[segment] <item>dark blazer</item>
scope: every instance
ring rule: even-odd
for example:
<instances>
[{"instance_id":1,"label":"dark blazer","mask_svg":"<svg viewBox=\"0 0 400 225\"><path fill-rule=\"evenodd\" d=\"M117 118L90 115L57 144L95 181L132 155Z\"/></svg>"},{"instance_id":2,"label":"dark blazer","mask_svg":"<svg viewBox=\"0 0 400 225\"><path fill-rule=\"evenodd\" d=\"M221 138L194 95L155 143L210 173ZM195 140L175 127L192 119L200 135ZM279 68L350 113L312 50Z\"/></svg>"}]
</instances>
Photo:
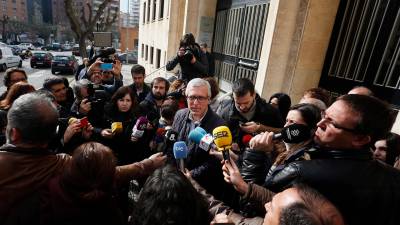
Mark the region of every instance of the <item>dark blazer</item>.
<instances>
[{"instance_id":1,"label":"dark blazer","mask_svg":"<svg viewBox=\"0 0 400 225\"><path fill-rule=\"evenodd\" d=\"M215 194L218 189L218 183L224 182L223 181L221 166L219 160L214 157L209 155L209 153L200 148L199 148L197 144L189 145L189 151L188 156L186 160L186 166L192 173L192 177L196 180L205 188L209 191ZM176 113L172 127L173 130L179 133L177 140L180 141L184 141L188 144L189 143L188 136L191 130L190 131L189 109L185 108L180 110ZM202 120L199 126L206 130L208 133L212 133L213 129L222 125L226 125L223 119L214 112L209 108L206 114ZM171 148L170 153L173 156Z\"/></svg>"}]
</instances>

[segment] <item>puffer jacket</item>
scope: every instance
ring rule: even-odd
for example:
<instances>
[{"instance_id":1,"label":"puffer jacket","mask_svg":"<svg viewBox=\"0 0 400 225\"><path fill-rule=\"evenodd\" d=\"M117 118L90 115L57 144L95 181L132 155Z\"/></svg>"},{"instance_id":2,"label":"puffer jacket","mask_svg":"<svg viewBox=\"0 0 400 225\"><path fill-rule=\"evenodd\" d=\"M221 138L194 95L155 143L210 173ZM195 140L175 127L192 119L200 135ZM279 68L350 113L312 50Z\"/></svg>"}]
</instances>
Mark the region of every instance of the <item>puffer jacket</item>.
<instances>
[{"instance_id":1,"label":"puffer jacket","mask_svg":"<svg viewBox=\"0 0 400 225\"><path fill-rule=\"evenodd\" d=\"M372 160L372 156L369 149L350 149L344 150L326 149L318 147L313 147L307 150L310 155L312 160L298 161L288 164L277 173L265 181L265 187L275 192L281 191L297 182L302 182L314 188L330 200L339 210L342 214L347 224L352 225L360 224L367 225L377 225L381 224L390 225L400 224L400 172L392 167L378 161Z\"/></svg>"}]
</instances>

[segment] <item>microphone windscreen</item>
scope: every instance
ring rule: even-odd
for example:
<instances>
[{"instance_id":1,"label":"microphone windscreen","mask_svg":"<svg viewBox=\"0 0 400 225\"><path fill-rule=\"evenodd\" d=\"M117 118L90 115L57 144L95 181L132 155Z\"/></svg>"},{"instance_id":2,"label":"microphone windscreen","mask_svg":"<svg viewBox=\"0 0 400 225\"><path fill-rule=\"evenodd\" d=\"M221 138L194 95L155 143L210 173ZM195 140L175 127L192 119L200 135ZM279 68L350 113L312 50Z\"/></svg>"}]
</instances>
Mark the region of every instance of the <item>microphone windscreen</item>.
<instances>
[{"instance_id":1,"label":"microphone windscreen","mask_svg":"<svg viewBox=\"0 0 400 225\"><path fill-rule=\"evenodd\" d=\"M207 133L203 133L203 129L205 131L204 129L200 127L197 127L191 131L188 136L189 140L193 141L194 143L199 144L201 139L202 139L202 137Z\"/></svg>"},{"instance_id":2,"label":"microphone windscreen","mask_svg":"<svg viewBox=\"0 0 400 225\"><path fill-rule=\"evenodd\" d=\"M202 135L206 135L207 133L207 131L201 127L199 126L194 129L196 130L202 134Z\"/></svg>"},{"instance_id":3,"label":"microphone windscreen","mask_svg":"<svg viewBox=\"0 0 400 225\"><path fill-rule=\"evenodd\" d=\"M232 135L229 128L226 126L222 126L218 127L213 130L213 134L214 142L217 147L219 150L223 150L226 147L231 146L232 142Z\"/></svg>"},{"instance_id":4,"label":"microphone windscreen","mask_svg":"<svg viewBox=\"0 0 400 225\"><path fill-rule=\"evenodd\" d=\"M291 124L291 125L284 127L282 131L280 132L281 136L277 139L281 138L284 142L289 143L300 143L307 140L311 138L311 130L308 126L301 124ZM276 139L275 136L274 134L274 139ZM280 135L275 135L278 136Z\"/></svg>"},{"instance_id":5,"label":"microphone windscreen","mask_svg":"<svg viewBox=\"0 0 400 225\"><path fill-rule=\"evenodd\" d=\"M165 128L158 128L156 131L156 135L159 136L164 136L166 132Z\"/></svg>"},{"instance_id":6,"label":"microphone windscreen","mask_svg":"<svg viewBox=\"0 0 400 225\"><path fill-rule=\"evenodd\" d=\"M178 135L179 134L175 131L171 129L169 130L165 133L165 137L167 142L170 143L176 142Z\"/></svg>"},{"instance_id":7,"label":"microphone windscreen","mask_svg":"<svg viewBox=\"0 0 400 225\"><path fill-rule=\"evenodd\" d=\"M68 126L69 125L73 123L78 120L78 119L74 117L70 117L72 118L69 118L68 122Z\"/></svg>"},{"instance_id":8,"label":"microphone windscreen","mask_svg":"<svg viewBox=\"0 0 400 225\"><path fill-rule=\"evenodd\" d=\"M185 143L186 142L180 141L176 142L175 142L173 146L173 152L175 159L183 159L187 158L188 149Z\"/></svg>"},{"instance_id":9,"label":"microphone windscreen","mask_svg":"<svg viewBox=\"0 0 400 225\"><path fill-rule=\"evenodd\" d=\"M252 138L253 138L253 136L249 134L247 134L243 136L242 139L242 143L247 146Z\"/></svg>"},{"instance_id":10,"label":"microphone windscreen","mask_svg":"<svg viewBox=\"0 0 400 225\"><path fill-rule=\"evenodd\" d=\"M148 120L146 117L142 116L138 118L135 125L136 129L141 130L145 130L147 126Z\"/></svg>"}]
</instances>

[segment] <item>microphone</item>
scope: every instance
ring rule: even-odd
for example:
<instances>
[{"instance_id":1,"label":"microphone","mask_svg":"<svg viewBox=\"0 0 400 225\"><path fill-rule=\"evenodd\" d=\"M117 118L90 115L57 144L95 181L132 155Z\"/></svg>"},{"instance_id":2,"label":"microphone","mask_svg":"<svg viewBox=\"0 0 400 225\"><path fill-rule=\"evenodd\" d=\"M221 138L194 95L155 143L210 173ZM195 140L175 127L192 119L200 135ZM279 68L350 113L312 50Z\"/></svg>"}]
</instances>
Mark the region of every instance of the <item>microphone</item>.
<instances>
[{"instance_id":1,"label":"microphone","mask_svg":"<svg viewBox=\"0 0 400 225\"><path fill-rule=\"evenodd\" d=\"M165 136L164 136L166 132L165 128L159 128L156 130L156 134L154 139L156 143L160 143L164 142L164 140Z\"/></svg>"},{"instance_id":2,"label":"microphone","mask_svg":"<svg viewBox=\"0 0 400 225\"><path fill-rule=\"evenodd\" d=\"M207 151L211 148L215 148L214 139L212 135L206 132L203 128L199 127L196 127L195 129L190 132L188 137L189 139L190 140L199 145L200 148L206 151Z\"/></svg>"},{"instance_id":3,"label":"microphone","mask_svg":"<svg viewBox=\"0 0 400 225\"><path fill-rule=\"evenodd\" d=\"M122 122L113 122L111 126L112 134L115 135L115 134L122 133L123 129L123 127Z\"/></svg>"},{"instance_id":4,"label":"microphone","mask_svg":"<svg viewBox=\"0 0 400 225\"><path fill-rule=\"evenodd\" d=\"M86 117L84 117L80 119L74 118L76 117L71 117L70 119L69 117L68 124L69 125L75 122L75 121L79 121L80 125L80 128L83 128L88 126L89 124L88 118Z\"/></svg>"},{"instance_id":5,"label":"microphone","mask_svg":"<svg viewBox=\"0 0 400 225\"><path fill-rule=\"evenodd\" d=\"M179 142L175 142L173 146L173 152L174 156L177 161L177 165L178 165L180 170L183 172L185 172L185 164L184 160L187 158L188 150L187 146L186 146L185 142L181 141L177 141Z\"/></svg>"},{"instance_id":6,"label":"microphone","mask_svg":"<svg viewBox=\"0 0 400 225\"><path fill-rule=\"evenodd\" d=\"M214 142L216 146L218 151L222 151L224 159L227 160L229 160L229 150L231 149L232 141L232 136L231 132L227 126L219 126L213 130L213 134Z\"/></svg>"},{"instance_id":7,"label":"microphone","mask_svg":"<svg viewBox=\"0 0 400 225\"><path fill-rule=\"evenodd\" d=\"M291 124L291 125L284 127L280 133L277 133L273 135L273 140L281 139L282 140L286 143L300 143L307 140L312 137L311 136L311 130L308 126L301 124Z\"/></svg>"},{"instance_id":8,"label":"microphone","mask_svg":"<svg viewBox=\"0 0 400 225\"><path fill-rule=\"evenodd\" d=\"M164 149L163 151L164 155L168 154L167 151L172 148L172 147L177 140L178 134L177 132L171 129L167 130L164 137Z\"/></svg>"},{"instance_id":9,"label":"microphone","mask_svg":"<svg viewBox=\"0 0 400 225\"><path fill-rule=\"evenodd\" d=\"M248 134L244 135L242 138L242 142L245 146L249 146L249 144L250 140L254 137L252 135Z\"/></svg>"},{"instance_id":10,"label":"microphone","mask_svg":"<svg viewBox=\"0 0 400 225\"><path fill-rule=\"evenodd\" d=\"M142 116L138 118L135 125L134 126L132 130L132 134L131 136L136 138L140 138L142 137L147 126L148 121L149 122L147 118L143 116Z\"/></svg>"}]
</instances>

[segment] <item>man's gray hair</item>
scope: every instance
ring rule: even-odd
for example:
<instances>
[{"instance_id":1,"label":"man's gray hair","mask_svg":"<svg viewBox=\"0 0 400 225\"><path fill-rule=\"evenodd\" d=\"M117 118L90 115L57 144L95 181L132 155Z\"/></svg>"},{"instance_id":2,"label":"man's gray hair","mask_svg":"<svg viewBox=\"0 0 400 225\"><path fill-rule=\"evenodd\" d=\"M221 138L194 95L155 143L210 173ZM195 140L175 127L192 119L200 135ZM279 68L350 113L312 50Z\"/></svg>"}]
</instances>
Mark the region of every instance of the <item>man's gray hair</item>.
<instances>
[{"instance_id":1,"label":"man's gray hair","mask_svg":"<svg viewBox=\"0 0 400 225\"><path fill-rule=\"evenodd\" d=\"M72 88L75 96L77 100L83 100L83 96L82 95L81 90L84 86L86 88L90 82L88 79L83 79L79 80L74 84Z\"/></svg>"},{"instance_id":2,"label":"man's gray hair","mask_svg":"<svg viewBox=\"0 0 400 225\"><path fill-rule=\"evenodd\" d=\"M16 128L20 135L20 142L26 144L47 144L55 136L59 115L56 107L49 99L44 97L38 93L33 92L23 95L16 100L14 102L8 113L7 138L7 143L13 144L10 138L10 132L12 128Z\"/></svg>"},{"instance_id":3,"label":"man's gray hair","mask_svg":"<svg viewBox=\"0 0 400 225\"><path fill-rule=\"evenodd\" d=\"M185 94L188 95L188 91L190 88L197 87L201 87L206 86L208 91L208 97L211 97L211 87L208 81L205 80L200 78L195 78L191 80L190 80L187 85L186 89Z\"/></svg>"}]
</instances>

